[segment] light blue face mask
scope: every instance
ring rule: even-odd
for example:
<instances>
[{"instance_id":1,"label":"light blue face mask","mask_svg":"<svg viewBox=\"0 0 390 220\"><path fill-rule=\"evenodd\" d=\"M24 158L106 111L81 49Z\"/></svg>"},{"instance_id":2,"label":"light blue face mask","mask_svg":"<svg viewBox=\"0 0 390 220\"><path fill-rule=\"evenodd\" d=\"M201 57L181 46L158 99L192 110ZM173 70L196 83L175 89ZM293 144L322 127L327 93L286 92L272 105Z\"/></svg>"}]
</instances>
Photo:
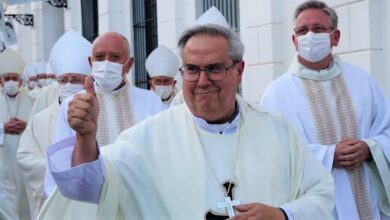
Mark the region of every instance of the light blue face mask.
<instances>
[{"instance_id":1,"label":"light blue face mask","mask_svg":"<svg viewBox=\"0 0 390 220\"><path fill-rule=\"evenodd\" d=\"M297 38L298 42L298 54L304 59L310 62L318 62L325 58L331 51L332 50L330 42L330 35L334 32L330 33L314 33L310 31L305 35L300 36Z\"/></svg>"},{"instance_id":2,"label":"light blue face mask","mask_svg":"<svg viewBox=\"0 0 390 220\"><path fill-rule=\"evenodd\" d=\"M4 89L5 93L11 96L12 96L16 95L19 91L19 81L15 81L11 80L10 81L6 81L4 84Z\"/></svg>"},{"instance_id":3,"label":"light blue face mask","mask_svg":"<svg viewBox=\"0 0 390 220\"><path fill-rule=\"evenodd\" d=\"M92 72L91 74L94 79L96 84L99 88L100 89L106 92L110 92L117 88L123 80L122 71L123 73L123 66L127 64L128 61L129 63L130 57L124 64L116 63L108 61L96 61L92 63Z\"/></svg>"}]
</instances>

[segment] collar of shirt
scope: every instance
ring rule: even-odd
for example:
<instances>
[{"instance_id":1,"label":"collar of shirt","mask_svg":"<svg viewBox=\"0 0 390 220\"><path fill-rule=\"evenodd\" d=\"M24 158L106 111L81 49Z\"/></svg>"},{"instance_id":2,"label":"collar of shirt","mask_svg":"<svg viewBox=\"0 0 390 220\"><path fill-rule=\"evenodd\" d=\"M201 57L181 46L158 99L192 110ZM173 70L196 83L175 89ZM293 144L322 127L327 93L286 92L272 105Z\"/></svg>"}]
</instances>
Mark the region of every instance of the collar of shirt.
<instances>
[{"instance_id":1,"label":"collar of shirt","mask_svg":"<svg viewBox=\"0 0 390 220\"><path fill-rule=\"evenodd\" d=\"M237 106L237 112L235 115L234 119L227 123L226 123L225 127L221 131L216 127L212 124L206 123L208 122L199 117L197 117L193 115L193 119L197 126L198 126L202 129L208 132L218 134L231 134L235 133L237 129L238 123L240 121L240 117L239 110L240 112L238 105Z\"/></svg>"}]
</instances>

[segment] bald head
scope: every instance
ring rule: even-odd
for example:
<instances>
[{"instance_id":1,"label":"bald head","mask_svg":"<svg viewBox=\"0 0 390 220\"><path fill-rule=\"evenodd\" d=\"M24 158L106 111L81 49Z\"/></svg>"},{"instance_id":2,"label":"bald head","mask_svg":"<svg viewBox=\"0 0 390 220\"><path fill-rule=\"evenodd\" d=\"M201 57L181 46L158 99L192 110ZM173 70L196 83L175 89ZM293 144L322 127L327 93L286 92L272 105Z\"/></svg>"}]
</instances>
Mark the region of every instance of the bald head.
<instances>
[{"instance_id":1,"label":"bald head","mask_svg":"<svg viewBox=\"0 0 390 220\"><path fill-rule=\"evenodd\" d=\"M93 46L93 52L98 46L98 48L103 47L107 47L111 46L111 48L118 48L115 50L121 49L128 58L130 55L130 45L127 39L122 35L116 32L106 32L95 39L92 46Z\"/></svg>"},{"instance_id":2,"label":"bald head","mask_svg":"<svg viewBox=\"0 0 390 220\"><path fill-rule=\"evenodd\" d=\"M124 64L124 73L127 73L131 67L133 62L133 58L130 58L130 48L128 40L122 35L116 32L108 32L101 35L95 39L92 45L92 55L89 60L92 63L96 61L108 61L116 63Z\"/></svg>"}]
</instances>

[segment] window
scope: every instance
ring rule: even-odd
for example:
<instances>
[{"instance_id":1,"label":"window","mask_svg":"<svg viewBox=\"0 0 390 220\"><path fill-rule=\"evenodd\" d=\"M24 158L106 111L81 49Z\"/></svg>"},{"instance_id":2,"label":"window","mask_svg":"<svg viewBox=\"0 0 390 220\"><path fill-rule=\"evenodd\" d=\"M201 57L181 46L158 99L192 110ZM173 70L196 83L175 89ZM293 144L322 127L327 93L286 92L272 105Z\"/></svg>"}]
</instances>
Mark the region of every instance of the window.
<instances>
[{"instance_id":1,"label":"window","mask_svg":"<svg viewBox=\"0 0 390 220\"><path fill-rule=\"evenodd\" d=\"M147 55L151 52L158 46L157 23L157 7L156 0L147 0L143 1L135 0L133 3L133 16L134 25L133 23L134 35L134 52L135 62L134 66L135 72L135 86L142 88L148 88L148 81L149 77L145 69L145 62Z\"/></svg>"},{"instance_id":2,"label":"window","mask_svg":"<svg viewBox=\"0 0 390 220\"><path fill-rule=\"evenodd\" d=\"M82 33L85 38L91 42L98 36L98 4L97 0L84 0L80 1L81 5L82 21Z\"/></svg>"}]
</instances>

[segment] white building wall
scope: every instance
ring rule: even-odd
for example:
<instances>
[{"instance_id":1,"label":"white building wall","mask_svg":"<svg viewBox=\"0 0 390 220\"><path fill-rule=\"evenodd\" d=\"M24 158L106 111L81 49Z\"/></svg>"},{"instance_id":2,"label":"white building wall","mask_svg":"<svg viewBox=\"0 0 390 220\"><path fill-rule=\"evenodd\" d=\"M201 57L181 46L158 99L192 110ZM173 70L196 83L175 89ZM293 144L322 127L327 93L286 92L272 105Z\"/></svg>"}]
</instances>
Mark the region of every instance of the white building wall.
<instances>
[{"instance_id":1,"label":"white building wall","mask_svg":"<svg viewBox=\"0 0 390 220\"><path fill-rule=\"evenodd\" d=\"M240 25L242 38L246 48L245 56L246 66L245 72L243 78L243 96L248 100L257 103L260 99L264 90L269 83L287 70L292 59L295 53L291 38L294 26L293 17L294 9L304 0L264 0L260 1L254 0L242 0L240 3L240 10L241 20ZM390 60L389 54L390 44L388 40L390 31L389 21L390 5L389 1L383 0L327 0L326 2L329 6L334 7L339 17L339 28L341 31L341 39L338 47L334 48L334 53L339 55L344 60L359 65L368 71L379 83L390 98L390 77L388 73L390 65L386 60Z\"/></svg>"},{"instance_id":2,"label":"white building wall","mask_svg":"<svg viewBox=\"0 0 390 220\"><path fill-rule=\"evenodd\" d=\"M171 49L176 54L179 59L181 59L177 45L179 39L181 34L186 27L193 25L196 19L196 0L157 0L157 4L158 38L158 45L164 45ZM180 74L177 74L176 79L177 80L176 87L181 91L182 81Z\"/></svg>"},{"instance_id":3,"label":"white building wall","mask_svg":"<svg viewBox=\"0 0 390 220\"><path fill-rule=\"evenodd\" d=\"M70 29L76 30L77 32L82 33L82 20L81 7L80 0L68 0L68 8L66 9L64 9L64 30L66 31Z\"/></svg>"},{"instance_id":4,"label":"white building wall","mask_svg":"<svg viewBox=\"0 0 390 220\"><path fill-rule=\"evenodd\" d=\"M7 9L6 13L25 14L33 14L34 18L34 27L24 26L15 21L13 22L16 29L18 44L11 46L20 53L28 64L41 60L47 61L51 48L55 42L64 32L64 14L63 9L59 9L52 6L45 2L33 2L19 5L9 5Z\"/></svg>"}]
</instances>

